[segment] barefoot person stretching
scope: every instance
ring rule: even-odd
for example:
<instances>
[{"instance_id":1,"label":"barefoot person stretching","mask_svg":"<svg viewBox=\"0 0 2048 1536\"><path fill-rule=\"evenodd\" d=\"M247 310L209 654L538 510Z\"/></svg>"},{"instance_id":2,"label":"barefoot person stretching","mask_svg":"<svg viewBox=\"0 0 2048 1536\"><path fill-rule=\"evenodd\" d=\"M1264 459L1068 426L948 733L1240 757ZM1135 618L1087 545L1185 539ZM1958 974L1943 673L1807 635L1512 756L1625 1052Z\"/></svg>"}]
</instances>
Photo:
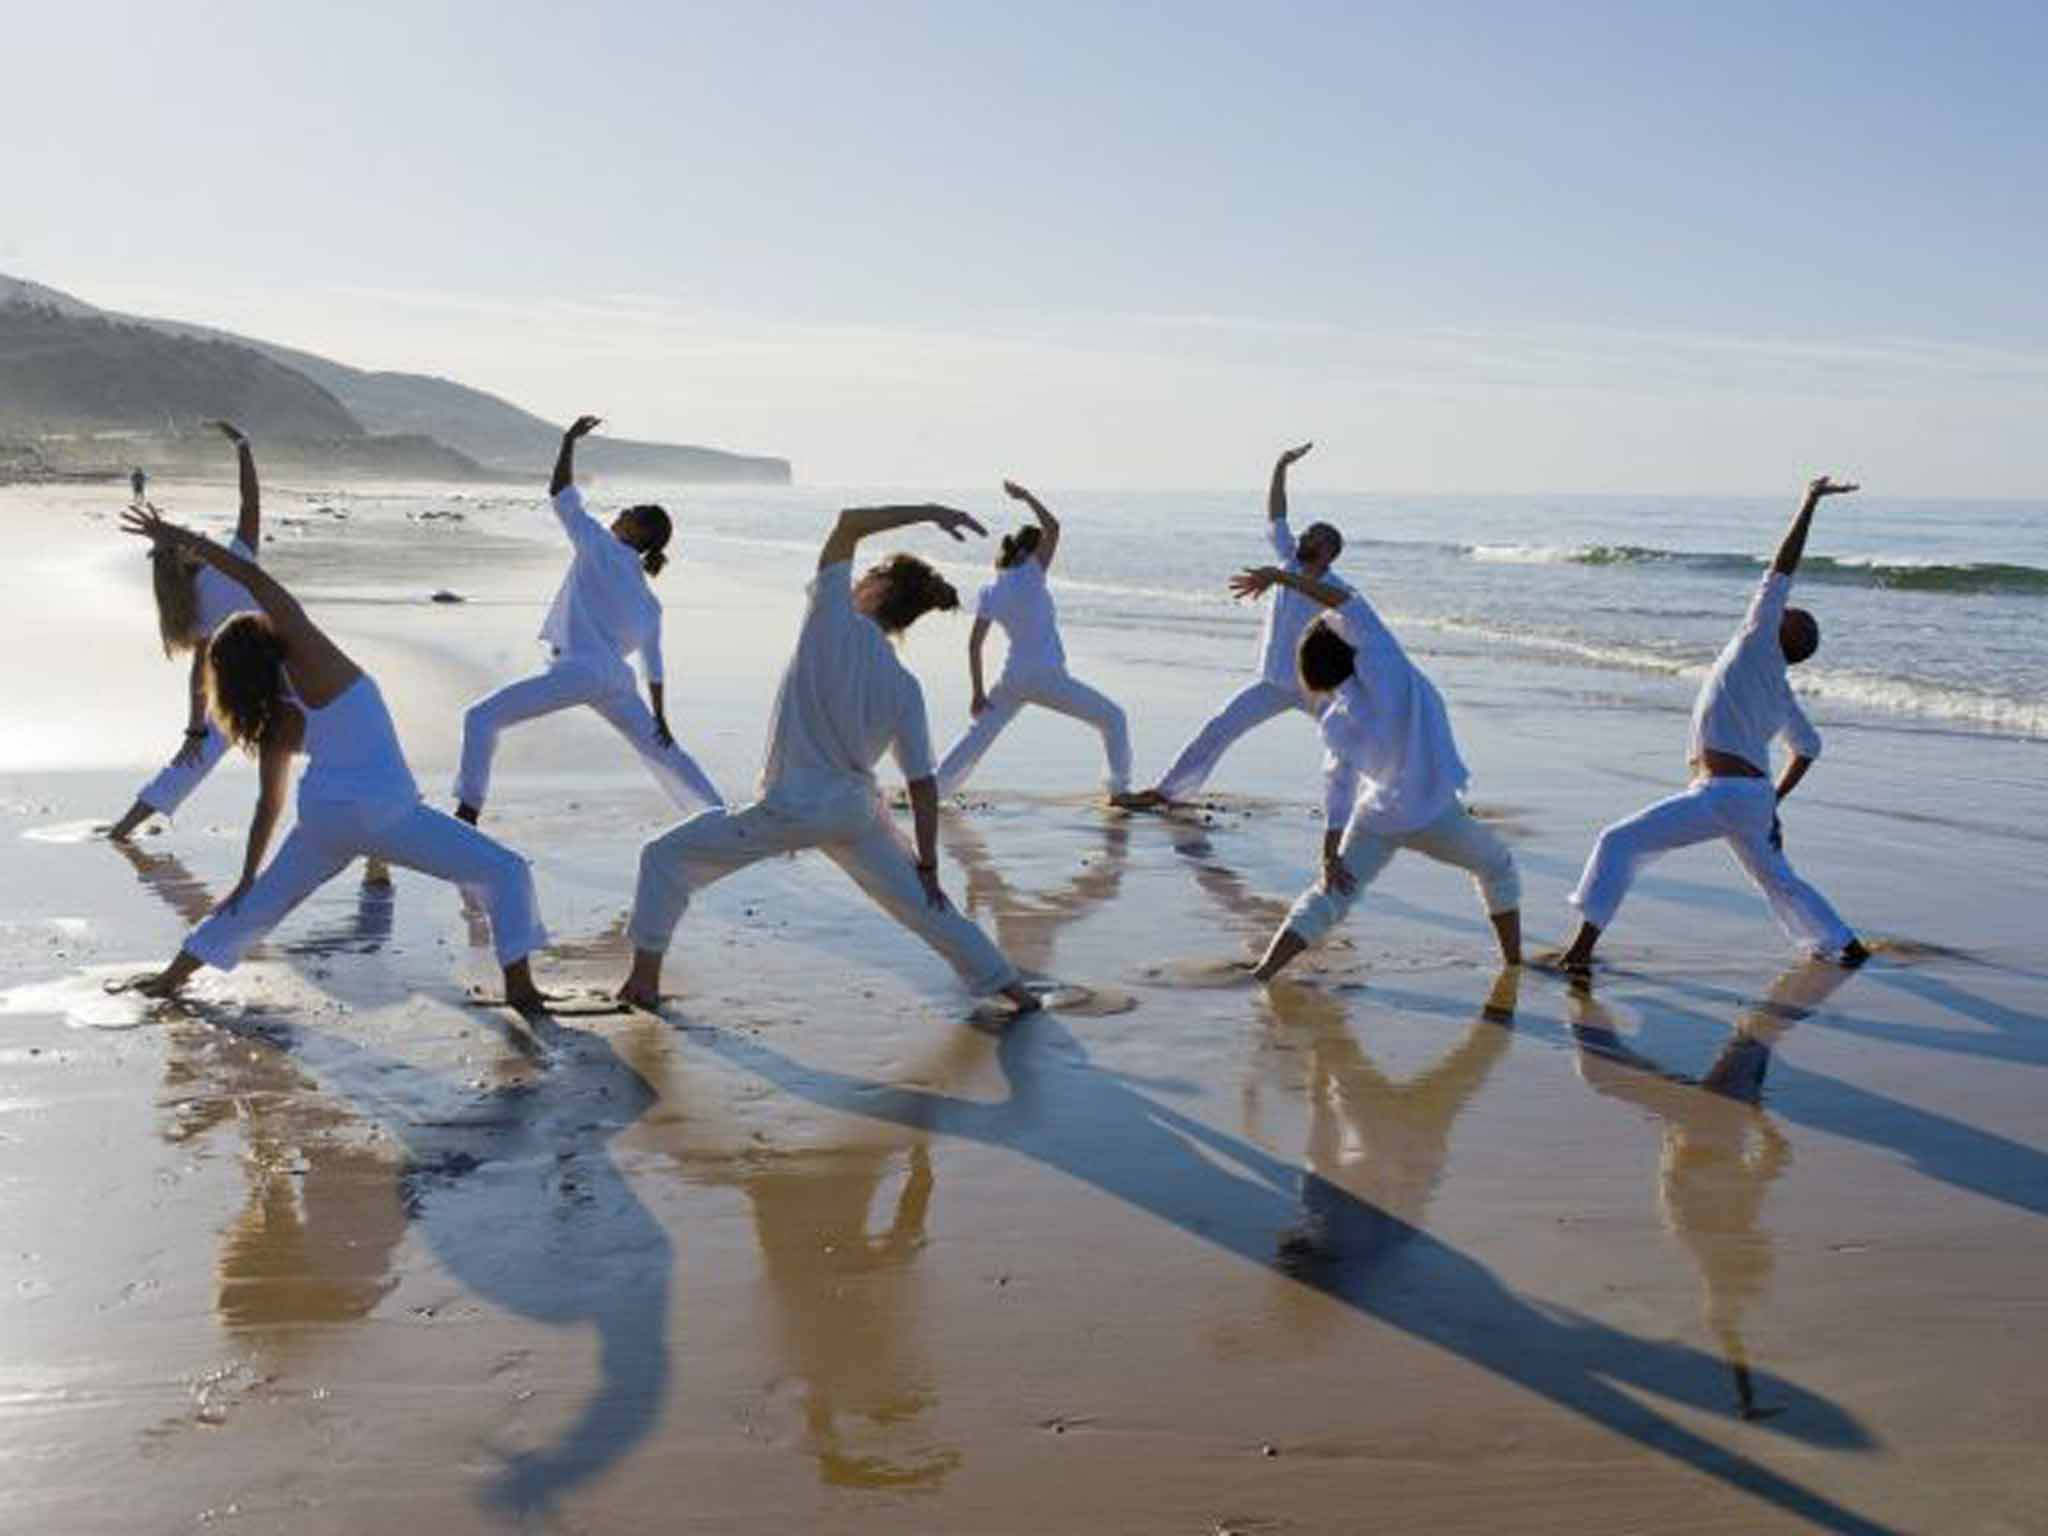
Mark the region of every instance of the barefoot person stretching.
<instances>
[{"instance_id":1,"label":"barefoot person stretching","mask_svg":"<svg viewBox=\"0 0 2048 1536\"><path fill-rule=\"evenodd\" d=\"M1024 1013L1040 1006L1013 965L979 928L949 902L938 883L937 798L924 695L890 644L926 612L958 607L956 592L924 561L905 553L893 554L854 580L850 565L861 539L890 529L930 523L957 539L986 530L966 512L925 504L843 510L819 555L802 628L775 698L758 801L735 810L711 809L684 822L644 846L629 929L635 957L618 997L640 1008L656 1009L663 957L695 891L759 860L807 848L821 849L888 913L942 954L976 995L1002 993ZM873 767L887 750L907 780L915 831L915 854L906 845L875 783Z\"/></svg>"},{"instance_id":2,"label":"barefoot person stretching","mask_svg":"<svg viewBox=\"0 0 2048 1536\"><path fill-rule=\"evenodd\" d=\"M1105 790L1113 803L1130 803L1131 746L1125 713L1114 701L1069 674L1047 577L1061 543L1061 523L1037 497L1013 481L1004 481L1004 492L1025 504L1036 520L1001 541L994 580L980 591L968 645L973 723L944 757L937 771L937 792L944 797L960 790L997 737L1027 704L1034 704L1094 726L1102 738L1106 761ZM1003 674L992 692L984 687L983 648L991 623L1003 627L1009 644Z\"/></svg>"},{"instance_id":3,"label":"barefoot person stretching","mask_svg":"<svg viewBox=\"0 0 2048 1536\"><path fill-rule=\"evenodd\" d=\"M1812 954L1854 966L1868 953L1821 894L1795 874L1784 855L1776 806L1799 784L1820 752L1822 741L1791 692L1786 669L1808 659L1819 647L1819 624L1809 612L1786 603L1818 503L1859 487L1815 479L1748 608L1743 624L1721 653L1700 692L1692 717L1689 762L1693 776L1687 788L1602 831L1570 900L1583 917L1572 944L1555 962L1568 971L1588 971L1595 947L1641 869L1667 851L1720 837L1795 943ZM1793 754L1774 790L1769 775L1772 739L1782 736Z\"/></svg>"},{"instance_id":4,"label":"barefoot person stretching","mask_svg":"<svg viewBox=\"0 0 2048 1536\"><path fill-rule=\"evenodd\" d=\"M574 479L574 444L600 425L599 417L584 415L564 431L549 487L553 508L575 553L541 630L553 658L546 671L503 686L467 709L455 791L460 819L476 823L484 803L499 735L507 726L586 704L610 723L638 753L677 808L688 811L720 804L723 798L695 760L675 741L665 717L660 604L647 583L665 567L673 523L662 506L647 504L626 508L607 526L588 513ZM638 651L652 706L641 702L624 656Z\"/></svg>"},{"instance_id":5,"label":"barefoot person stretching","mask_svg":"<svg viewBox=\"0 0 2048 1536\"><path fill-rule=\"evenodd\" d=\"M528 955L545 941L526 860L474 829L422 803L378 686L313 622L290 592L252 561L159 517L152 508L124 512L123 530L150 539L164 556L201 562L243 587L262 611L233 614L213 632L206 650L204 683L214 719L229 740L259 755L259 789L240 882L203 922L193 929L168 967L138 985L147 995L171 996L204 964L227 971L297 906L359 855L377 858L477 890L487 909L509 1005L527 1012L544 1006L530 973ZM280 814L294 754L303 752L308 762L298 786L296 824L268 866L263 861Z\"/></svg>"},{"instance_id":6,"label":"barefoot person stretching","mask_svg":"<svg viewBox=\"0 0 2048 1536\"><path fill-rule=\"evenodd\" d=\"M1300 640L1297 686L1306 694L1329 697L1318 721L1326 749L1326 796L1321 878L1297 900L1253 974L1269 982L1300 953L1326 936L1400 849L1409 848L1472 873L1507 965L1521 963L1520 880L1511 852L1497 833L1472 817L1459 797L1468 780L1441 696L1363 597L1351 590L1292 571L1268 567L1245 570L1230 583L1238 597L1257 598L1276 584L1335 614L1314 620Z\"/></svg>"},{"instance_id":7,"label":"barefoot person stretching","mask_svg":"<svg viewBox=\"0 0 2048 1536\"><path fill-rule=\"evenodd\" d=\"M1261 678L1240 690L1189 742L1153 788L1133 798L1133 804L1152 808L1185 799L1199 790L1232 745L1255 728L1293 709L1314 715L1315 705L1302 691L1295 666L1300 639L1318 610L1315 602L1291 589L1278 593L1266 616L1261 639ZM1328 523L1314 522L1296 539L1288 523L1287 471L1312 449L1312 442L1282 452L1274 466L1269 487L1267 532L1270 544L1285 573L1309 579L1348 598L1351 589L1329 569L1344 547L1341 534Z\"/></svg>"}]
</instances>

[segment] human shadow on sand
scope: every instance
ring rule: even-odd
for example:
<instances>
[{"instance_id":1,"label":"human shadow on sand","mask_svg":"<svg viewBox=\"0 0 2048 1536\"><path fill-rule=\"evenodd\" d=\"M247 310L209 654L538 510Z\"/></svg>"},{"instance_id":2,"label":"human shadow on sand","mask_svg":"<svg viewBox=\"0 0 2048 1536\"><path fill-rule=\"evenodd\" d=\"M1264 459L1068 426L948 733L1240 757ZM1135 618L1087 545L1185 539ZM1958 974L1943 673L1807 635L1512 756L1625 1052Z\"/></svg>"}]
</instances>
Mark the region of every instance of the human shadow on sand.
<instances>
[{"instance_id":1,"label":"human shadow on sand","mask_svg":"<svg viewBox=\"0 0 2048 1536\"><path fill-rule=\"evenodd\" d=\"M1363 1314L1408 1333L1638 1444L1823 1528L1856 1533L1889 1529L1688 1428L1629 1395L1645 1391L1700 1412L1726 1413L1721 1362L1677 1342L1643 1339L1573 1310L1523 1299L1470 1256L1298 1166L1166 1106L1093 1063L1079 1041L1052 1015L1026 1017L1004 1033L997 1054L1010 1094L995 1104L855 1077L804 1064L757 1040L678 1017L676 1023L698 1045L799 1098L837 1111L1010 1149L1112 1196L1258 1268L1274 1270ZM1875 1442L1844 1410L1795 1384L1771 1376L1767 1386L1788 1411L1772 1428L1808 1447L1862 1451ZM1356 1233L1385 1227L1385 1236L1314 1265L1282 1260L1286 1235L1297 1228L1305 1205Z\"/></svg>"}]
</instances>

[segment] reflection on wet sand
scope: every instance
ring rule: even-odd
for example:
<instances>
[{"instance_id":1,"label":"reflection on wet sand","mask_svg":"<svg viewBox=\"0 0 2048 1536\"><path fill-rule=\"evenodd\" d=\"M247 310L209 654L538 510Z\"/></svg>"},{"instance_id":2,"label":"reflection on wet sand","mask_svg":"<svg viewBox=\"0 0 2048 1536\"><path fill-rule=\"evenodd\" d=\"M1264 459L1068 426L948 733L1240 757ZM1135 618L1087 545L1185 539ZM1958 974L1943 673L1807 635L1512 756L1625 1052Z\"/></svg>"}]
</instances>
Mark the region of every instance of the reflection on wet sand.
<instances>
[{"instance_id":1,"label":"reflection on wet sand","mask_svg":"<svg viewBox=\"0 0 2048 1536\"><path fill-rule=\"evenodd\" d=\"M940 821L944 845L965 871L964 912L980 921L993 920L998 946L1029 975L1052 975L1054 945L1059 931L1117 896L1128 860L1130 830L1126 822L1117 819L1102 824L1103 853L1083 860L1083 867L1056 891L1027 894L1005 878L971 817L949 813Z\"/></svg>"},{"instance_id":2,"label":"reflection on wet sand","mask_svg":"<svg viewBox=\"0 0 2048 1536\"><path fill-rule=\"evenodd\" d=\"M1773 1047L1786 1028L1824 1004L1853 972L1812 960L1779 975L1761 1001L1742 1010L1713 1065L1696 1080L1669 1071L1622 1041L1615 1017L1583 980L1569 989L1569 1020L1582 1078L1600 1094L1633 1105L1655 1117L1663 1131L1659 1184L1663 1219L1699 1269L1705 1288L1705 1314L1732 1373L1739 1413L1750 1419L1781 1411L1757 1400L1742 1321L1769 1291L1774 1245L1760 1218L1765 1196L1791 1162L1791 1143L1759 1102Z\"/></svg>"}]
</instances>

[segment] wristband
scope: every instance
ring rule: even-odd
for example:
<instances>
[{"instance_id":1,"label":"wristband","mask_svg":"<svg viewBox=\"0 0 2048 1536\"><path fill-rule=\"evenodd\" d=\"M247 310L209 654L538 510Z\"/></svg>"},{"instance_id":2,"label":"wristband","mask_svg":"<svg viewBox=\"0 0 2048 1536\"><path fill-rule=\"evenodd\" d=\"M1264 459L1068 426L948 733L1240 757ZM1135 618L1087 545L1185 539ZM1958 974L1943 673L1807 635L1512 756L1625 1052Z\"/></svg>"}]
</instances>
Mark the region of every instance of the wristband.
<instances>
[{"instance_id":1,"label":"wristband","mask_svg":"<svg viewBox=\"0 0 2048 1536\"><path fill-rule=\"evenodd\" d=\"M205 737L208 733L207 729L203 728L197 729L188 729L183 733L187 739L200 739Z\"/></svg>"}]
</instances>

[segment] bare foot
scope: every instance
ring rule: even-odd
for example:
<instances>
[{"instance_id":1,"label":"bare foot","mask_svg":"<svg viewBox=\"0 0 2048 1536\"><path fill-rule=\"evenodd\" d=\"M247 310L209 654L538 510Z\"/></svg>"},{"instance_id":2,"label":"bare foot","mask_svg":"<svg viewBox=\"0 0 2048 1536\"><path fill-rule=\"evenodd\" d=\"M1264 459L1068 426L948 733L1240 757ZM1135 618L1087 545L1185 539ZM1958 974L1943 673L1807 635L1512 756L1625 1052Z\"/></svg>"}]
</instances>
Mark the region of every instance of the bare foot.
<instances>
[{"instance_id":1,"label":"bare foot","mask_svg":"<svg viewBox=\"0 0 2048 1536\"><path fill-rule=\"evenodd\" d=\"M1538 953L1529 963L1533 968L1572 977L1590 977L1593 967L1591 955L1576 955L1569 951L1551 950Z\"/></svg>"},{"instance_id":2,"label":"bare foot","mask_svg":"<svg viewBox=\"0 0 2048 1536\"><path fill-rule=\"evenodd\" d=\"M1033 991L1020 983L1002 989L1002 995L1014 1004L1017 1018L1040 1012L1044 1006L1043 1000Z\"/></svg>"},{"instance_id":3,"label":"bare foot","mask_svg":"<svg viewBox=\"0 0 2048 1536\"><path fill-rule=\"evenodd\" d=\"M363 875L363 885L374 888L387 889L391 887L393 883L389 865L382 859L366 856Z\"/></svg>"},{"instance_id":4,"label":"bare foot","mask_svg":"<svg viewBox=\"0 0 2048 1536\"><path fill-rule=\"evenodd\" d=\"M1137 810L1152 810L1163 809L1171 803L1165 795L1155 787L1112 797L1112 803L1126 809Z\"/></svg>"},{"instance_id":5,"label":"bare foot","mask_svg":"<svg viewBox=\"0 0 2048 1536\"><path fill-rule=\"evenodd\" d=\"M1859 939L1852 938L1848 945L1844 948L1838 958L1837 962L1843 969L1852 969L1859 968L1870 959L1871 953Z\"/></svg>"},{"instance_id":6,"label":"bare foot","mask_svg":"<svg viewBox=\"0 0 2048 1536\"><path fill-rule=\"evenodd\" d=\"M465 802L458 804L454 814L457 819L473 826L478 824L480 813L479 808Z\"/></svg>"}]
</instances>

